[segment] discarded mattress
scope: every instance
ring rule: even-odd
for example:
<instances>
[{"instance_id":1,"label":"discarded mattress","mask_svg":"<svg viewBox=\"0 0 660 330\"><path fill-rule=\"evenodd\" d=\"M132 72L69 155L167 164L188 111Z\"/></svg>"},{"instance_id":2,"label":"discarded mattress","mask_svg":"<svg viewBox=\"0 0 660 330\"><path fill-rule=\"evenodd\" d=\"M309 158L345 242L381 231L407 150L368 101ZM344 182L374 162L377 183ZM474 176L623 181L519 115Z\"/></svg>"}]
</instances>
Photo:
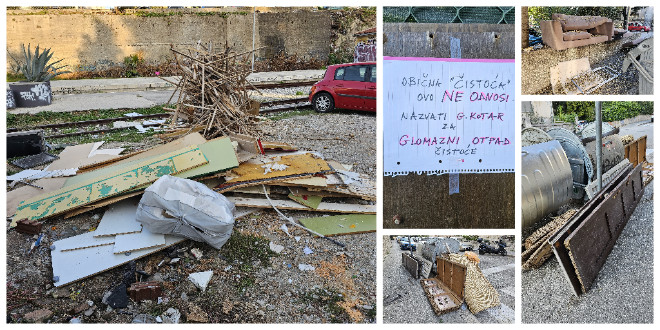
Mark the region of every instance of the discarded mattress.
<instances>
[{"instance_id":1,"label":"discarded mattress","mask_svg":"<svg viewBox=\"0 0 660 330\"><path fill-rule=\"evenodd\" d=\"M203 184L195 181L164 175L146 189L138 206L136 218L147 230L153 233L168 234L187 237L196 241L205 242L218 249L222 247L231 235L234 223L233 213L235 205L226 198L210 189Z\"/></svg>"}]
</instances>

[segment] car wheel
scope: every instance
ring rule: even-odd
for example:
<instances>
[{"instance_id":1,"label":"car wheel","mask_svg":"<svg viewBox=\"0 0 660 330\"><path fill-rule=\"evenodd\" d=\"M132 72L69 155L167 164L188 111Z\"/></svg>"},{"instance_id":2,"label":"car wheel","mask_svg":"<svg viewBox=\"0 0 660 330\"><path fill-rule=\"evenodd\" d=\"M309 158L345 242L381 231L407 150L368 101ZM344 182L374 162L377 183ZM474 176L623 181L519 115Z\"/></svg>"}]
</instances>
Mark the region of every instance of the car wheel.
<instances>
[{"instance_id":1,"label":"car wheel","mask_svg":"<svg viewBox=\"0 0 660 330\"><path fill-rule=\"evenodd\" d=\"M315 110L320 113L326 113L332 111L334 108L334 101L331 95L327 93L318 93L313 97L312 104Z\"/></svg>"}]
</instances>

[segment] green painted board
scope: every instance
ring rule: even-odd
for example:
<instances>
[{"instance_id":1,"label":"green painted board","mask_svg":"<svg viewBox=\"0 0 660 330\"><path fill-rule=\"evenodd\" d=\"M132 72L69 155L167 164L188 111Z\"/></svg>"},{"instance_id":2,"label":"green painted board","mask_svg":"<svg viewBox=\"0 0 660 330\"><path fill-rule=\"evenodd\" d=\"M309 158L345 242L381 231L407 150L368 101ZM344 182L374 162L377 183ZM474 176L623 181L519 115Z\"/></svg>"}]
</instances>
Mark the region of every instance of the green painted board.
<instances>
[{"instance_id":1,"label":"green painted board","mask_svg":"<svg viewBox=\"0 0 660 330\"><path fill-rule=\"evenodd\" d=\"M192 178L233 168L238 167L238 161L230 139L227 137L222 137L197 145L208 160L207 164L187 170L174 175L182 178ZM146 158L138 158L134 160L127 160L120 164L107 166L93 171L85 172L67 179L65 187L76 185L96 177L108 175L122 168L126 168L147 160L156 160L162 157L160 154ZM161 145L164 147L168 145Z\"/></svg>"},{"instance_id":2,"label":"green painted board","mask_svg":"<svg viewBox=\"0 0 660 330\"><path fill-rule=\"evenodd\" d=\"M235 168L239 166L239 163L231 141L229 137L220 137L199 145L199 147L202 152L208 159L208 164L203 165L174 175L181 178L194 178Z\"/></svg>"},{"instance_id":3,"label":"green painted board","mask_svg":"<svg viewBox=\"0 0 660 330\"><path fill-rule=\"evenodd\" d=\"M317 209L322 201L322 197L321 196L309 195L301 195L297 196L292 193L291 193L287 196L291 199L296 202L313 209Z\"/></svg>"},{"instance_id":4,"label":"green painted board","mask_svg":"<svg viewBox=\"0 0 660 330\"><path fill-rule=\"evenodd\" d=\"M307 228L325 236L330 236L372 232L376 231L376 214L346 214L344 215L300 219L299 222Z\"/></svg>"},{"instance_id":5,"label":"green painted board","mask_svg":"<svg viewBox=\"0 0 660 330\"><path fill-rule=\"evenodd\" d=\"M158 159L149 159L131 166L126 166L106 176L97 176L86 182L70 186L66 186L47 195L38 197L22 202L18 207L10 227L14 227L17 220L22 219L39 220L71 210L78 207L86 205L105 198L120 194L151 183L164 175L170 175L208 163L205 156L197 146L190 146L179 150L161 155Z\"/></svg>"}]
</instances>

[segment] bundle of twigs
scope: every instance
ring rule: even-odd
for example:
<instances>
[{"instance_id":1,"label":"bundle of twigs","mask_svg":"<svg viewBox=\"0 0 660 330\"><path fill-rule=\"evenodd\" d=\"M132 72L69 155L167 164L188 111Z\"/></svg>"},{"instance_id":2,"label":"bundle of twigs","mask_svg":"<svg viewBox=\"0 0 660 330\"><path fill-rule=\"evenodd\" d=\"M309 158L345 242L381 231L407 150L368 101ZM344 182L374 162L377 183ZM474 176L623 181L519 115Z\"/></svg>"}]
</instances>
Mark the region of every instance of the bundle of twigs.
<instances>
[{"instance_id":1,"label":"bundle of twigs","mask_svg":"<svg viewBox=\"0 0 660 330\"><path fill-rule=\"evenodd\" d=\"M179 94L171 123L175 123L180 119L186 120L192 125L191 129L202 127L204 137L210 139L231 133L237 133L257 136L258 132L255 126L254 116L249 113L250 109L258 108L258 103L249 99L247 89L255 87L246 79L251 71L250 59L254 50L241 53L234 53L229 47L221 52L213 52L211 45L207 46L198 43L196 47L189 47L184 50L171 49L181 73L181 78L177 85L173 97L178 90Z\"/></svg>"}]
</instances>

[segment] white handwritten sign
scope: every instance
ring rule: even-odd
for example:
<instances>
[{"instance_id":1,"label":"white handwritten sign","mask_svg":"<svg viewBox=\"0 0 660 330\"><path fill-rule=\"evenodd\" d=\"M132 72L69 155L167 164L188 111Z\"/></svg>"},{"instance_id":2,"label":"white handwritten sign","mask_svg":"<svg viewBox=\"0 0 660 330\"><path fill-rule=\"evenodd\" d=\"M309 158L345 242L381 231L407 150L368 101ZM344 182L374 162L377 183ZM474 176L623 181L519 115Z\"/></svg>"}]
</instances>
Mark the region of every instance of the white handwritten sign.
<instances>
[{"instance_id":1,"label":"white handwritten sign","mask_svg":"<svg viewBox=\"0 0 660 330\"><path fill-rule=\"evenodd\" d=\"M491 60L384 57L384 80L384 171L386 176L393 176L416 172L431 174L456 173L482 173L513 172L515 161L515 111L514 60Z\"/></svg>"}]
</instances>

